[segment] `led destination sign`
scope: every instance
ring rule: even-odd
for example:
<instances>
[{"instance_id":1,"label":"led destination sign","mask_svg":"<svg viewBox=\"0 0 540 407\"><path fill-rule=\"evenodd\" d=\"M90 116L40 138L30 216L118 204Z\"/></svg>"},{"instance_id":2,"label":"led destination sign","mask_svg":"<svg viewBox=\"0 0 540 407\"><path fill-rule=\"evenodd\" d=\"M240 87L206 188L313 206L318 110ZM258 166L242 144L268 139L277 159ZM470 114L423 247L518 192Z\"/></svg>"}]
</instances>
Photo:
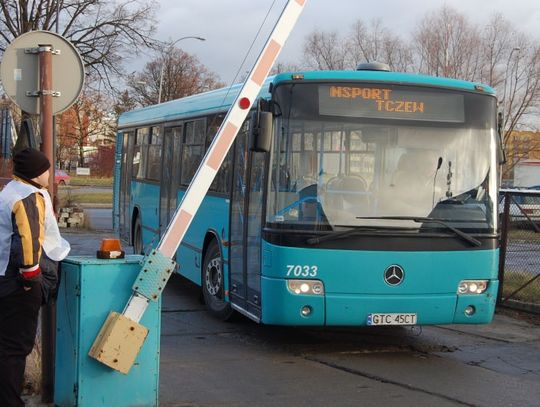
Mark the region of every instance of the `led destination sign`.
<instances>
[{"instance_id":1,"label":"led destination sign","mask_svg":"<svg viewBox=\"0 0 540 407\"><path fill-rule=\"evenodd\" d=\"M464 99L463 95L445 92L431 92L395 89L380 87L345 86L339 85L331 86L327 85L319 85L319 114L324 115L411 120L463 123L464 119Z\"/></svg>"}]
</instances>

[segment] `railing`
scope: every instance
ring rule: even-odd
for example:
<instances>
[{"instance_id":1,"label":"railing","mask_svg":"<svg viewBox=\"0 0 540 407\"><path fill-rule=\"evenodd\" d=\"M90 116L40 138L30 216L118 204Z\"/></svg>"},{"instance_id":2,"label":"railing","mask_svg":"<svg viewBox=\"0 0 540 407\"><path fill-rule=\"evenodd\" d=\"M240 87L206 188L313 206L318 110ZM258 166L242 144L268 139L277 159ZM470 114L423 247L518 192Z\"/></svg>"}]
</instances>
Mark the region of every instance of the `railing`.
<instances>
[{"instance_id":1,"label":"railing","mask_svg":"<svg viewBox=\"0 0 540 407\"><path fill-rule=\"evenodd\" d=\"M501 229L501 243L499 272L500 286L498 298L498 305L540 313L540 190L520 189L503 189L500 194L499 203L499 213Z\"/></svg>"}]
</instances>

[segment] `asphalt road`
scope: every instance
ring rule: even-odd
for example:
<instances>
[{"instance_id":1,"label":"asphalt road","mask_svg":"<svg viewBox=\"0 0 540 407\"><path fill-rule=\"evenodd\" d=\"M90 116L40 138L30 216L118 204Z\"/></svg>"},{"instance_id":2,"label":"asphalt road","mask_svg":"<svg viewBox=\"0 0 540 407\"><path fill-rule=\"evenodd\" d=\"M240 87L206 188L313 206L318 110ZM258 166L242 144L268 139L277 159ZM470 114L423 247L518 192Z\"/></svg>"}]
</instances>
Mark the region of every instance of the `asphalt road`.
<instances>
[{"instance_id":1,"label":"asphalt road","mask_svg":"<svg viewBox=\"0 0 540 407\"><path fill-rule=\"evenodd\" d=\"M540 325L534 325L503 315L497 315L493 324L485 326L447 326L403 328L365 328L315 329L262 326L239 316L234 322L224 323L211 318L200 303L198 288L178 276L170 282L164 294L162 322L160 388L160 406L167 406L469 406L538 406L540 398Z\"/></svg>"},{"instance_id":2,"label":"asphalt road","mask_svg":"<svg viewBox=\"0 0 540 407\"><path fill-rule=\"evenodd\" d=\"M112 230L112 208L84 208L85 215L87 218L87 224L89 229L96 231L103 231Z\"/></svg>"}]
</instances>

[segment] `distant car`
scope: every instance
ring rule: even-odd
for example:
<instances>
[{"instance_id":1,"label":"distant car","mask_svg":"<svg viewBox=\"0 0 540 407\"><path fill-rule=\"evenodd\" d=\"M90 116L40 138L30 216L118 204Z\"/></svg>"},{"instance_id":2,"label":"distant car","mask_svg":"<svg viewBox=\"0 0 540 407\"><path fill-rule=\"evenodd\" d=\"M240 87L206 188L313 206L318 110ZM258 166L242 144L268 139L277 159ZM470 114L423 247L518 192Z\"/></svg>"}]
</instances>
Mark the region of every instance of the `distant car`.
<instances>
[{"instance_id":1,"label":"distant car","mask_svg":"<svg viewBox=\"0 0 540 407\"><path fill-rule=\"evenodd\" d=\"M64 170L56 169L55 172L55 182L60 186L64 186L70 183L70 177Z\"/></svg>"}]
</instances>

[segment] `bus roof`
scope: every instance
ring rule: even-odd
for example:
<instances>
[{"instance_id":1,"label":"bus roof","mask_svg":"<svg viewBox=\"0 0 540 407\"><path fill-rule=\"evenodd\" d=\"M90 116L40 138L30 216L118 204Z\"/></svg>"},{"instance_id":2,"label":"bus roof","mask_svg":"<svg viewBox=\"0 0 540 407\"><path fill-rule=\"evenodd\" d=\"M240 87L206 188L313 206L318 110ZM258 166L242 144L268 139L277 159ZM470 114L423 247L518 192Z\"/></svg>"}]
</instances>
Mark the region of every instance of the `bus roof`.
<instances>
[{"instance_id":1,"label":"bus roof","mask_svg":"<svg viewBox=\"0 0 540 407\"><path fill-rule=\"evenodd\" d=\"M243 84L237 84L230 87L218 89L170 101L123 113L119 116L118 123L119 128L133 127L139 125L165 122L169 121L182 120L188 117L203 115L226 111L239 93ZM263 86L259 96L269 98L268 86L272 78L267 78L266 82Z\"/></svg>"},{"instance_id":2,"label":"bus roof","mask_svg":"<svg viewBox=\"0 0 540 407\"><path fill-rule=\"evenodd\" d=\"M363 81L379 83L390 82L389 83L438 87L459 90L481 92L486 94L495 95L495 90L488 86L478 83L446 78L395 72L358 70L360 71L308 71L283 73L267 78L258 97L270 98L269 87L270 83L276 85L281 82L296 80L301 81ZM242 84L237 84L230 87L215 90L123 113L118 118L118 128L126 128L157 123L180 120L190 117L215 113L226 111L241 90Z\"/></svg>"},{"instance_id":3,"label":"bus roof","mask_svg":"<svg viewBox=\"0 0 540 407\"><path fill-rule=\"evenodd\" d=\"M294 73L284 73L276 75L273 79L274 84L287 80L291 80L293 75L298 75L303 76L303 80L322 81L336 80L337 81L360 81L375 82L379 83L384 82L389 82L397 84L406 84L447 88L459 90L474 91L478 92L480 86L483 93L495 95L495 90L484 84L448 78L398 72L378 71L359 70L357 71L310 71Z\"/></svg>"}]
</instances>

